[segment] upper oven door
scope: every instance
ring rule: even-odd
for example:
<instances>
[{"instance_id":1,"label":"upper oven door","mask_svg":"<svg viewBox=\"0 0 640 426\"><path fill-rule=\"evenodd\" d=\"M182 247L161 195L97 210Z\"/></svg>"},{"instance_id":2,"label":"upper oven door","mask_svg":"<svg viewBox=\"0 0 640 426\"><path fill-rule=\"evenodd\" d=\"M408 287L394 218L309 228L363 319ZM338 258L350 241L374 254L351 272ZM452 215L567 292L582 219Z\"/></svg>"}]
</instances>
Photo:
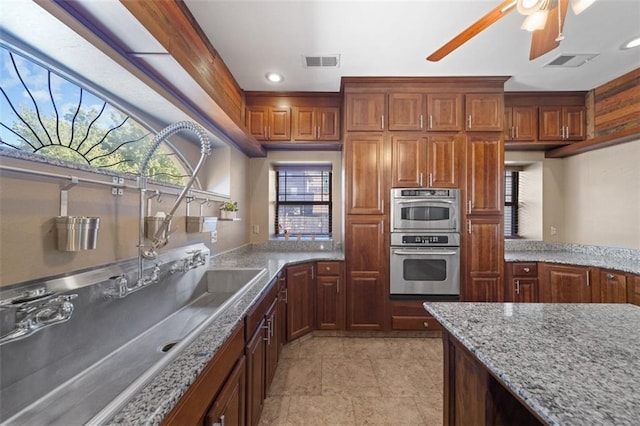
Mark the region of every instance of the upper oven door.
<instances>
[{"instance_id":1,"label":"upper oven door","mask_svg":"<svg viewBox=\"0 0 640 426\"><path fill-rule=\"evenodd\" d=\"M457 203L451 200L421 199L409 199L397 198L393 200L392 215L392 232L436 231L459 232L459 216Z\"/></svg>"}]
</instances>

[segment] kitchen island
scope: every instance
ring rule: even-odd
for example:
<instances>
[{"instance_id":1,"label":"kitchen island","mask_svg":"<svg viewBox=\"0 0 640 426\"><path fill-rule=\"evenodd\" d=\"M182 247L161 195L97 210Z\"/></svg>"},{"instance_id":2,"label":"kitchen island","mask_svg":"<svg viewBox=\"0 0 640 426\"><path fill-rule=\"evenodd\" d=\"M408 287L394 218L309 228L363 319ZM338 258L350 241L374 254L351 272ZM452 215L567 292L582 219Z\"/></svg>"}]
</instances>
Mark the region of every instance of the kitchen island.
<instances>
[{"instance_id":1,"label":"kitchen island","mask_svg":"<svg viewBox=\"0 0 640 426\"><path fill-rule=\"evenodd\" d=\"M443 326L444 358L444 424L551 424L574 425L597 424L637 424L640 411L640 308L629 304L581 304L437 303L424 303L425 309Z\"/></svg>"}]
</instances>

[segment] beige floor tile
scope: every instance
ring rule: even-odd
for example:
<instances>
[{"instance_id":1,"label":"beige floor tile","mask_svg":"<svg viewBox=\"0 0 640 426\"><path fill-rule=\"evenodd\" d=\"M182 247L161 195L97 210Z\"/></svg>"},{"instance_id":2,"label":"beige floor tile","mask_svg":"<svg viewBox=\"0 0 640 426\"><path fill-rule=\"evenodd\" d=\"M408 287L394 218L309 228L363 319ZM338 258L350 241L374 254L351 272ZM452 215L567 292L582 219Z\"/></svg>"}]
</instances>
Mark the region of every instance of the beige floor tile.
<instances>
[{"instance_id":1,"label":"beige floor tile","mask_svg":"<svg viewBox=\"0 0 640 426\"><path fill-rule=\"evenodd\" d=\"M428 426L441 426L443 423L443 404L442 397L428 398L419 397L415 396L414 399L419 410L423 418Z\"/></svg>"},{"instance_id":2,"label":"beige floor tile","mask_svg":"<svg viewBox=\"0 0 640 426\"><path fill-rule=\"evenodd\" d=\"M395 359L391 361L387 360L372 360L374 372L380 385L381 391L383 396L397 396L408 397L416 395L424 396L433 394L437 390L427 368L415 360L397 360Z\"/></svg>"},{"instance_id":3,"label":"beige floor tile","mask_svg":"<svg viewBox=\"0 0 640 426\"><path fill-rule=\"evenodd\" d=\"M400 398L392 398L388 397L378 398L372 398L354 397L352 400L354 408L356 423L358 425L391 425L395 426L406 425L416 426L425 424L425 420L417 406L415 401L412 397Z\"/></svg>"},{"instance_id":4,"label":"beige floor tile","mask_svg":"<svg viewBox=\"0 0 640 426\"><path fill-rule=\"evenodd\" d=\"M259 425L263 426L272 425L282 425L286 424L290 403L290 397L272 396L265 399L262 413L260 418Z\"/></svg>"},{"instance_id":5,"label":"beige floor tile","mask_svg":"<svg viewBox=\"0 0 640 426\"><path fill-rule=\"evenodd\" d=\"M344 358L344 338L336 337L315 337L301 343L296 349L299 358L319 359L323 357L332 358Z\"/></svg>"},{"instance_id":6,"label":"beige floor tile","mask_svg":"<svg viewBox=\"0 0 640 426\"><path fill-rule=\"evenodd\" d=\"M437 354L435 354L431 340L437 340L441 345L441 339L421 338L388 338L386 340L394 358L424 360L425 358L430 359L437 359Z\"/></svg>"},{"instance_id":7,"label":"beige floor tile","mask_svg":"<svg viewBox=\"0 0 640 426\"><path fill-rule=\"evenodd\" d=\"M392 358L393 354L388 343L388 338L353 338L345 339L343 345L346 358L369 359L387 359Z\"/></svg>"},{"instance_id":8,"label":"beige floor tile","mask_svg":"<svg viewBox=\"0 0 640 426\"><path fill-rule=\"evenodd\" d=\"M370 360L366 359L325 359L322 360L322 395L365 396L381 396L381 392Z\"/></svg>"},{"instance_id":9,"label":"beige floor tile","mask_svg":"<svg viewBox=\"0 0 640 426\"><path fill-rule=\"evenodd\" d=\"M340 396L302 396L298 397L291 397L289 412L287 419L287 423L295 425L355 425L355 417L351 398Z\"/></svg>"},{"instance_id":10,"label":"beige floor tile","mask_svg":"<svg viewBox=\"0 0 640 426\"><path fill-rule=\"evenodd\" d=\"M316 361L305 359L294 358L292 359L284 359L279 362L274 378L268 392L269 396L289 396L312 395L321 395L321 367L320 360Z\"/></svg>"}]
</instances>

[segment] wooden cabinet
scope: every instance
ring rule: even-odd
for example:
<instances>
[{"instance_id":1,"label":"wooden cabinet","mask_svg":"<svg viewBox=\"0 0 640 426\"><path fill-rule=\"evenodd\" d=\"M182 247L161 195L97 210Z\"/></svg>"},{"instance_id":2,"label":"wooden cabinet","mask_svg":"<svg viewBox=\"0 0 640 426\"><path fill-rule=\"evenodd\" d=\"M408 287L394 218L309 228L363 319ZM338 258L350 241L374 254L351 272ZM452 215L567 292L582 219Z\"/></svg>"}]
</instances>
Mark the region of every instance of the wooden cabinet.
<instances>
[{"instance_id":1,"label":"wooden cabinet","mask_svg":"<svg viewBox=\"0 0 640 426\"><path fill-rule=\"evenodd\" d=\"M287 341L292 341L312 331L314 323L314 298L315 282L314 271L315 267L313 263L305 263L303 264L287 267L286 271L287 277Z\"/></svg>"},{"instance_id":2,"label":"wooden cabinet","mask_svg":"<svg viewBox=\"0 0 640 426\"><path fill-rule=\"evenodd\" d=\"M504 260L503 247L503 225L501 217L488 218L484 217L468 217L467 222L466 248L463 263L465 271L466 284L463 288L461 296L463 301L489 302L503 301L502 272Z\"/></svg>"},{"instance_id":3,"label":"wooden cabinet","mask_svg":"<svg viewBox=\"0 0 640 426\"><path fill-rule=\"evenodd\" d=\"M342 271L342 262L317 262L316 293L316 328L322 330L344 330L345 326L345 288Z\"/></svg>"},{"instance_id":4,"label":"wooden cabinet","mask_svg":"<svg viewBox=\"0 0 640 426\"><path fill-rule=\"evenodd\" d=\"M510 142L532 142L537 140L537 130L538 126L537 113L537 108L533 106L516 106L512 107L505 107L504 112L505 119L504 124L504 140Z\"/></svg>"},{"instance_id":5,"label":"wooden cabinet","mask_svg":"<svg viewBox=\"0 0 640 426\"><path fill-rule=\"evenodd\" d=\"M500 134L473 134L467 136L467 171L466 175L467 191L466 195L467 199L467 214L474 215L502 215L504 202L503 194L504 144Z\"/></svg>"},{"instance_id":6,"label":"wooden cabinet","mask_svg":"<svg viewBox=\"0 0 640 426\"><path fill-rule=\"evenodd\" d=\"M423 300L392 300L390 303L391 319L391 326L392 330L410 330L433 331L441 331L441 325L431 316L426 312L422 305Z\"/></svg>"},{"instance_id":7,"label":"wooden cabinet","mask_svg":"<svg viewBox=\"0 0 640 426\"><path fill-rule=\"evenodd\" d=\"M384 214L388 202L389 192L387 181L388 177L388 149L383 135L360 133L346 135L344 147L344 157L346 173L345 185L346 189L346 214Z\"/></svg>"},{"instance_id":8,"label":"wooden cabinet","mask_svg":"<svg viewBox=\"0 0 640 426\"><path fill-rule=\"evenodd\" d=\"M204 424L205 426L224 425L246 425L245 414L246 409L245 404L245 384L246 380L245 367L245 358L243 355L238 361L234 369L206 415Z\"/></svg>"},{"instance_id":9,"label":"wooden cabinet","mask_svg":"<svg viewBox=\"0 0 640 426\"><path fill-rule=\"evenodd\" d=\"M565 141L575 141L584 140L586 136L586 111L585 107L579 106L568 106L564 107L554 106L541 106L539 109L539 140L543 141L547 141L551 140L556 141L560 140Z\"/></svg>"},{"instance_id":10,"label":"wooden cabinet","mask_svg":"<svg viewBox=\"0 0 640 426\"><path fill-rule=\"evenodd\" d=\"M279 333L278 329L279 325L278 304L277 297L267 311L265 315L265 343L265 380L264 384L265 388L264 392L266 397L267 391L274 377L278 362L279 356Z\"/></svg>"},{"instance_id":11,"label":"wooden cabinet","mask_svg":"<svg viewBox=\"0 0 640 426\"><path fill-rule=\"evenodd\" d=\"M640 275L631 275L628 277L629 283L629 294L628 298L628 302L636 305L640 305Z\"/></svg>"},{"instance_id":12,"label":"wooden cabinet","mask_svg":"<svg viewBox=\"0 0 640 426\"><path fill-rule=\"evenodd\" d=\"M502 93L475 93L465 95L466 131L480 131L503 132L504 106L504 97Z\"/></svg>"},{"instance_id":13,"label":"wooden cabinet","mask_svg":"<svg viewBox=\"0 0 640 426\"><path fill-rule=\"evenodd\" d=\"M462 94L456 93L442 93L426 94L414 92L391 92L389 96L389 131L445 131L449 132L462 130Z\"/></svg>"},{"instance_id":14,"label":"wooden cabinet","mask_svg":"<svg viewBox=\"0 0 640 426\"><path fill-rule=\"evenodd\" d=\"M257 140L266 141L289 141L291 138L291 112L289 107L252 106L246 108L245 119L245 124L248 130Z\"/></svg>"},{"instance_id":15,"label":"wooden cabinet","mask_svg":"<svg viewBox=\"0 0 640 426\"><path fill-rule=\"evenodd\" d=\"M389 252L387 237L389 231L386 216L364 215L348 215L346 223L346 236L345 243L347 299L347 330L381 330L385 328L385 302L388 298L389 292L388 274Z\"/></svg>"},{"instance_id":16,"label":"wooden cabinet","mask_svg":"<svg viewBox=\"0 0 640 426\"><path fill-rule=\"evenodd\" d=\"M293 106L293 113L292 139L295 141L340 141L340 109L336 107L325 107Z\"/></svg>"},{"instance_id":17,"label":"wooden cabinet","mask_svg":"<svg viewBox=\"0 0 640 426\"><path fill-rule=\"evenodd\" d=\"M247 424L252 425L257 425L260 417L266 396L265 391L265 381L266 377L265 370L266 349L265 345L266 333L266 322L263 317L253 334L248 341L246 346L245 353L247 365L246 415Z\"/></svg>"},{"instance_id":18,"label":"wooden cabinet","mask_svg":"<svg viewBox=\"0 0 640 426\"><path fill-rule=\"evenodd\" d=\"M540 277L540 302L545 303L584 303L593 301L591 269L587 267L558 265L556 264L542 263Z\"/></svg>"},{"instance_id":19,"label":"wooden cabinet","mask_svg":"<svg viewBox=\"0 0 640 426\"><path fill-rule=\"evenodd\" d=\"M627 276L623 273L607 270L600 270L599 273L600 297L600 302L605 303L627 303L628 299Z\"/></svg>"},{"instance_id":20,"label":"wooden cabinet","mask_svg":"<svg viewBox=\"0 0 640 426\"><path fill-rule=\"evenodd\" d=\"M216 412L228 412L229 417L240 416L240 407L244 402L244 392L237 391L237 397L234 388L242 385L238 376L244 374L243 352L244 348L245 328L242 324L232 334L218 351L214 357L207 365L171 411L165 418L161 424L166 425L203 424L208 416L215 407L219 407Z\"/></svg>"},{"instance_id":21,"label":"wooden cabinet","mask_svg":"<svg viewBox=\"0 0 640 426\"><path fill-rule=\"evenodd\" d=\"M505 301L520 303L538 302L538 280L537 263L533 262L515 262L505 264L505 279L506 283L505 294Z\"/></svg>"},{"instance_id":22,"label":"wooden cabinet","mask_svg":"<svg viewBox=\"0 0 640 426\"><path fill-rule=\"evenodd\" d=\"M287 330L287 296L286 275L286 271L281 271L277 279L277 291L278 295L277 300L277 311L278 318L276 343L278 347L278 356L281 352L283 347L286 342Z\"/></svg>"},{"instance_id":23,"label":"wooden cabinet","mask_svg":"<svg viewBox=\"0 0 640 426\"><path fill-rule=\"evenodd\" d=\"M346 131L373 131L380 132L385 130L385 99L386 95L383 93L345 93L346 117Z\"/></svg>"},{"instance_id":24,"label":"wooden cabinet","mask_svg":"<svg viewBox=\"0 0 640 426\"><path fill-rule=\"evenodd\" d=\"M392 136L392 187L423 187L446 188L456 188L460 186L460 173L459 164L461 153L462 136L455 134L442 134L426 136L416 134L396 135Z\"/></svg>"}]
</instances>

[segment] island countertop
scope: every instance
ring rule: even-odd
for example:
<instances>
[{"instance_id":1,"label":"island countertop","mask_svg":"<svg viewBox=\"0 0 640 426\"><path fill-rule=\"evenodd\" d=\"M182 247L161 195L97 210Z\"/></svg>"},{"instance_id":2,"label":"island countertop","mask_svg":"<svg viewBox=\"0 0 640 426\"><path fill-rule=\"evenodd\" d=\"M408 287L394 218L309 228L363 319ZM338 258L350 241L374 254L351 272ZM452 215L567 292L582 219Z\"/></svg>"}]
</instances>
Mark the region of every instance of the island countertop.
<instances>
[{"instance_id":1,"label":"island countertop","mask_svg":"<svg viewBox=\"0 0 640 426\"><path fill-rule=\"evenodd\" d=\"M453 336L465 347L511 392L519 397L532 411L549 424L575 425L594 424L637 424L640 414L640 307L627 304L539 304L430 302L424 304L425 309Z\"/></svg>"}]
</instances>

